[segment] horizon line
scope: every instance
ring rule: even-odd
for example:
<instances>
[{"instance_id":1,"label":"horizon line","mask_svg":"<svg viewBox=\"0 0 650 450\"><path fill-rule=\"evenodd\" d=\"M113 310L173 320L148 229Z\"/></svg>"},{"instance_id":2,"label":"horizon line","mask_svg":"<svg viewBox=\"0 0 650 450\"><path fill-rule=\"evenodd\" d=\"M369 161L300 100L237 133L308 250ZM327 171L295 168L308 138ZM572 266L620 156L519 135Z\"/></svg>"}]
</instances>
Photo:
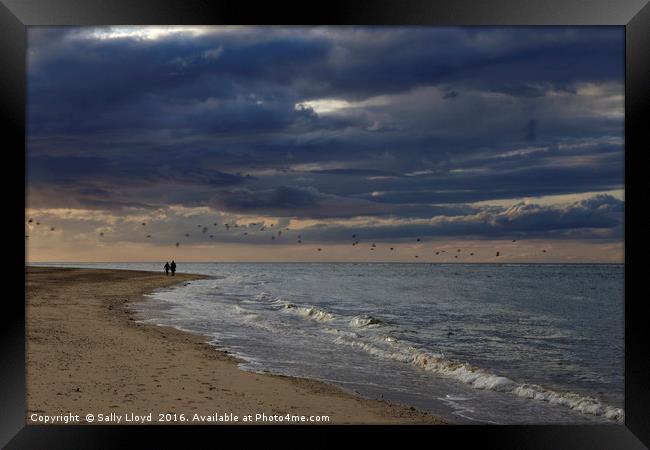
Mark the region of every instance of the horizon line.
<instances>
[{"instance_id":1,"label":"horizon line","mask_svg":"<svg viewBox=\"0 0 650 450\"><path fill-rule=\"evenodd\" d=\"M476 265L500 265L504 264L517 265L525 265L529 264L544 265L624 265L626 261L620 262L590 261L585 261L577 262L573 261L557 262L538 262L534 261L528 262L516 261L510 262L506 261L502 262L461 262L457 261L441 262L415 261L180 261L185 264L289 264L444 264L448 265L453 264ZM163 260L157 260L153 261L39 261L25 262L25 265L36 264L149 264L159 264Z\"/></svg>"}]
</instances>

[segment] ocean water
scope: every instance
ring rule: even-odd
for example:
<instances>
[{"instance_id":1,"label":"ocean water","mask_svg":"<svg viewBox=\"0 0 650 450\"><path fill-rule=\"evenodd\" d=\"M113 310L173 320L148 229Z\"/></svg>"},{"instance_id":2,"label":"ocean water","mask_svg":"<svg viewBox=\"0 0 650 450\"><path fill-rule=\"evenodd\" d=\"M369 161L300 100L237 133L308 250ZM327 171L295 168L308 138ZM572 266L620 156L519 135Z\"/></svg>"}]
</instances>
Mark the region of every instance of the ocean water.
<instances>
[{"instance_id":1,"label":"ocean water","mask_svg":"<svg viewBox=\"0 0 650 450\"><path fill-rule=\"evenodd\" d=\"M461 423L531 424L622 423L624 419L624 265L503 264L205 263L179 263L179 272L206 274L211 278L153 292L149 301L134 306L143 322L172 326L207 336L216 347L229 350L243 359L242 369L320 379L370 398L379 398L423 409ZM113 264L58 264L68 266L147 270L162 270L161 263Z\"/></svg>"}]
</instances>

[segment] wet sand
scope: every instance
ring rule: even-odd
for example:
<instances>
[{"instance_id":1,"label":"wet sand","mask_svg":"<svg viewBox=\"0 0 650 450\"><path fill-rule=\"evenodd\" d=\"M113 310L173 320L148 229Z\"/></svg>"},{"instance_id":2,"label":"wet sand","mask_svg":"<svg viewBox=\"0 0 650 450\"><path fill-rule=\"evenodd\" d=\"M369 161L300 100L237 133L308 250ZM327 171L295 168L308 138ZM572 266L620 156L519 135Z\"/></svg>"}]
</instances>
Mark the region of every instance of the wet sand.
<instances>
[{"instance_id":1,"label":"wet sand","mask_svg":"<svg viewBox=\"0 0 650 450\"><path fill-rule=\"evenodd\" d=\"M177 274L174 278L152 272L88 269L26 267L26 346L27 424L33 424L32 417L78 414L82 424L87 413L95 416L94 424L104 423L97 420L99 414L107 415L113 420L105 423L116 424L117 416L121 417L119 424L136 424L140 422L125 422L128 415L145 416L145 423L159 423L160 414L167 414L164 424L245 424L244 417L259 414L283 416L283 422L254 420L254 424L287 423L285 415L302 416L328 415L330 422L306 422L302 423L359 424L445 424L443 420L412 408L360 397L323 382L306 379L247 372L239 369L237 359L207 344L206 338L171 328L138 323L132 311L125 307L130 302L147 301L143 295L155 289L203 277L199 275ZM220 417L231 421L221 423ZM227 413L238 417L223 417ZM186 422L179 421L182 413Z\"/></svg>"}]
</instances>

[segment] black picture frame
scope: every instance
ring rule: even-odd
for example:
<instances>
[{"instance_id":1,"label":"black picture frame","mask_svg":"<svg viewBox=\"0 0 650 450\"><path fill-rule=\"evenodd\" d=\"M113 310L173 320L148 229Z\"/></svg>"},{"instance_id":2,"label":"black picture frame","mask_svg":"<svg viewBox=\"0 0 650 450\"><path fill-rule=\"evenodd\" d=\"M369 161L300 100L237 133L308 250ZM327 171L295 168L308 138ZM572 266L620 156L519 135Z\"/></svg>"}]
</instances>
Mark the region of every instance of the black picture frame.
<instances>
[{"instance_id":1,"label":"black picture frame","mask_svg":"<svg viewBox=\"0 0 650 450\"><path fill-rule=\"evenodd\" d=\"M283 432L316 434L303 443L326 443L341 430L367 432L365 443L371 445L397 433L407 433L412 446L419 437L424 444L438 446L472 444L503 449L569 448L574 449L640 449L650 445L650 342L644 304L648 297L634 287L641 283L631 274L646 239L639 228L642 205L633 197L641 195L631 184L633 180L642 180L640 155L649 149L647 120L650 104L650 7L646 0L492 0L488 1L458 0L431 1L421 0L333 0L325 2L282 5L276 2L251 2L247 0L111 0L0 0L0 117L5 126L2 149L6 160L3 188L9 207L10 240L21 242L26 197L18 195L16 185L25 171L26 27L37 25L159 25L166 24L337 25L424 25L445 26L466 25L525 26L548 25L616 25L625 27L626 44L625 123L625 425L547 426L329 427L254 427L254 434L249 427L167 426L47 426L25 425L25 332L24 295L5 295L2 307L2 354L0 372L0 445L4 448L111 448L128 446L137 439L160 448L180 442L185 447L199 437L217 445L228 434L242 442L260 432L271 437ZM24 283L25 248L19 245L11 256L5 255L5 278L11 284Z\"/></svg>"}]
</instances>

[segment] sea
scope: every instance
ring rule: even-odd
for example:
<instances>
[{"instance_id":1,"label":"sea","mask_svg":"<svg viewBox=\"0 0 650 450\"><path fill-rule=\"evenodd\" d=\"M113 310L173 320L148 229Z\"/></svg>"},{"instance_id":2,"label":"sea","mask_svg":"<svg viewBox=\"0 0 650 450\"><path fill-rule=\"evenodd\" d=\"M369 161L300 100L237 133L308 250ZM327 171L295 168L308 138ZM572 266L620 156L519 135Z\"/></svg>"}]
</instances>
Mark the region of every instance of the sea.
<instances>
[{"instance_id":1,"label":"sea","mask_svg":"<svg viewBox=\"0 0 650 450\"><path fill-rule=\"evenodd\" d=\"M310 378L325 381L362 396L415 407L461 424L622 424L624 420L624 264L457 264L399 263L202 263L178 263L178 272L208 275L207 279L188 282L151 292L149 301L131 305L141 322L169 326L205 336L217 349L227 350L242 359L242 370ZM46 263L53 266L162 271L162 263Z\"/></svg>"}]
</instances>

